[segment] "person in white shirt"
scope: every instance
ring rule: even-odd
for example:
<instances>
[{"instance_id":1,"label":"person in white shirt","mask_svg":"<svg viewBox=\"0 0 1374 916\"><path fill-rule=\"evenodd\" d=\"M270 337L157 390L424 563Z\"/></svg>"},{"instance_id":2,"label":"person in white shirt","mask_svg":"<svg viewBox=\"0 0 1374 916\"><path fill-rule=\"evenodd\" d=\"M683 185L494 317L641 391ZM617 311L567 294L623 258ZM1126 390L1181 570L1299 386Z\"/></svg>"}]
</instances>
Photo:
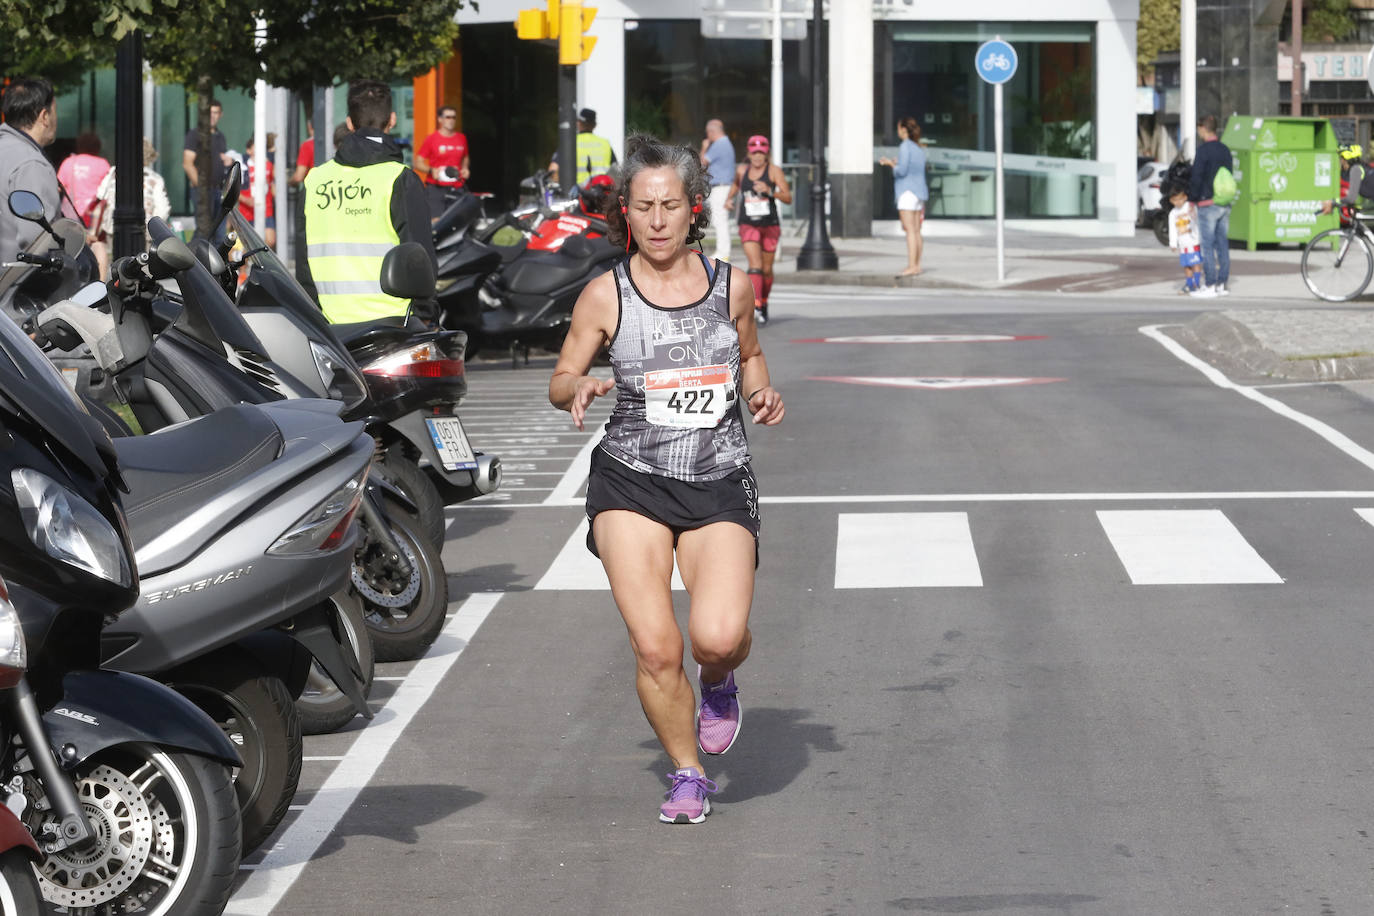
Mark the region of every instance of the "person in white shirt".
<instances>
[{"instance_id":1,"label":"person in white shirt","mask_svg":"<svg viewBox=\"0 0 1374 916\"><path fill-rule=\"evenodd\" d=\"M1176 185L1168 188L1168 198L1172 206L1169 217L1170 249L1177 253L1185 274L1185 283L1180 292L1184 294L1200 297L1212 297L1217 294L1203 284L1203 274L1197 205L1189 200L1187 188Z\"/></svg>"}]
</instances>

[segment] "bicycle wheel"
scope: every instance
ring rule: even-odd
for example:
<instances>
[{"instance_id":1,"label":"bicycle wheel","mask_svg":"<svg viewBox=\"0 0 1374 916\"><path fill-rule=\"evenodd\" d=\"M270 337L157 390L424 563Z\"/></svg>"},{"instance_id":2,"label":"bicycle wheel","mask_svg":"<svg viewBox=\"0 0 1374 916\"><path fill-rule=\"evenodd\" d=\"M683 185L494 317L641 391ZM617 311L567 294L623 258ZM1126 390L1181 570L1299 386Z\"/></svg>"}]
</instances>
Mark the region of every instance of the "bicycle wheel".
<instances>
[{"instance_id":1,"label":"bicycle wheel","mask_svg":"<svg viewBox=\"0 0 1374 916\"><path fill-rule=\"evenodd\" d=\"M1374 275L1374 253L1365 239L1348 230L1330 229L1317 234L1304 249L1301 262L1301 274L1306 285L1315 296L1326 301L1349 301L1363 293Z\"/></svg>"}]
</instances>

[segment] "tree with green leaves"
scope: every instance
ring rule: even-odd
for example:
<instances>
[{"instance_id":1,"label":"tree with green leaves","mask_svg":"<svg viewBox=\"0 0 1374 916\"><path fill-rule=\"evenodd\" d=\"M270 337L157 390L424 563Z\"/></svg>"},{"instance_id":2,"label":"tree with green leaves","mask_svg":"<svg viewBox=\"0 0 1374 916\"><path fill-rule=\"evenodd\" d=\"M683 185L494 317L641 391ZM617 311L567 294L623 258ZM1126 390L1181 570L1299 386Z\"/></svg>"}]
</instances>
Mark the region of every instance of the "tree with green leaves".
<instances>
[{"instance_id":1,"label":"tree with green leaves","mask_svg":"<svg viewBox=\"0 0 1374 916\"><path fill-rule=\"evenodd\" d=\"M1160 53L1176 50L1180 47L1180 0L1140 0L1139 17L1137 28L1137 65L1142 82Z\"/></svg>"},{"instance_id":2,"label":"tree with green leaves","mask_svg":"<svg viewBox=\"0 0 1374 916\"><path fill-rule=\"evenodd\" d=\"M1357 24L1350 0L1303 0L1303 42L1328 42L1341 41L1351 38L1357 30Z\"/></svg>"}]
</instances>

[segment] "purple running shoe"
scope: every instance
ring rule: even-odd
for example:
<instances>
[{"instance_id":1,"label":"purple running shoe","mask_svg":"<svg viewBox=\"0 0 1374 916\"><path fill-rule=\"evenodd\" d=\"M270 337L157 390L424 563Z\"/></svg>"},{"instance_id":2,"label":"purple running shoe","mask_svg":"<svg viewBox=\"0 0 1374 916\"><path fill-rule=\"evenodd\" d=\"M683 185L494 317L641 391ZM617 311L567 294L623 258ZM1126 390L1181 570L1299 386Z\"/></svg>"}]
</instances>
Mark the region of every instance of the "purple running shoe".
<instances>
[{"instance_id":1,"label":"purple running shoe","mask_svg":"<svg viewBox=\"0 0 1374 916\"><path fill-rule=\"evenodd\" d=\"M710 813L710 804L706 794L718 791L717 785L706 777L696 767L687 767L667 775L672 784L665 796L666 800L661 807L659 818L661 822L671 824L700 824Z\"/></svg>"},{"instance_id":2,"label":"purple running shoe","mask_svg":"<svg viewBox=\"0 0 1374 916\"><path fill-rule=\"evenodd\" d=\"M741 728L742 712L737 697L737 689L731 671L723 682L713 685L701 684L701 701L698 711L697 724L699 748L705 753L713 755L723 754L728 751L738 737Z\"/></svg>"}]
</instances>

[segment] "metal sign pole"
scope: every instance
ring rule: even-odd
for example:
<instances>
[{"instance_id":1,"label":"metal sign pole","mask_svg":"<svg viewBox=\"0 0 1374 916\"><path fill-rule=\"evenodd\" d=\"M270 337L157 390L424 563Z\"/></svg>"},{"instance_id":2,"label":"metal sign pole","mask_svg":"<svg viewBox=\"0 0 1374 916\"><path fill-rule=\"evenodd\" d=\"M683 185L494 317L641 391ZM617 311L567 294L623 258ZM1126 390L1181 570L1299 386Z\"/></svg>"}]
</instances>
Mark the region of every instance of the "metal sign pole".
<instances>
[{"instance_id":1,"label":"metal sign pole","mask_svg":"<svg viewBox=\"0 0 1374 916\"><path fill-rule=\"evenodd\" d=\"M1005 278L1004 243L1004 208L1005 204L1003 130L1003 83L994 83L994 130L996 163L995 168L995 207L997 278L999 283L1004 282Z\"/></svg>"}]
</instances>

